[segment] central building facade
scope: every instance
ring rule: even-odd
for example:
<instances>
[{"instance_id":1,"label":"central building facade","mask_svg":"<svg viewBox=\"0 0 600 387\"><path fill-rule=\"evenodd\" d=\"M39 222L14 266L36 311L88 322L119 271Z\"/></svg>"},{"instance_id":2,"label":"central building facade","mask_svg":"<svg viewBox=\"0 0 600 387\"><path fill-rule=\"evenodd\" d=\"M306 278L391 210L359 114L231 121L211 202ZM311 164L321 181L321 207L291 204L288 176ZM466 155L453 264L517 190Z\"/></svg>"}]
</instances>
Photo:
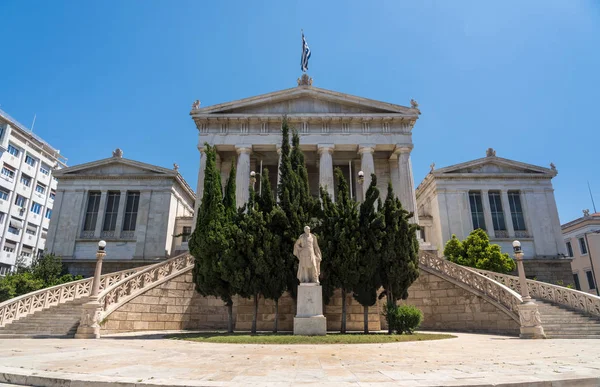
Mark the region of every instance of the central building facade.
<instances>
[{"instance_id":1,"label":"central building facade","mask_svg":"<svg viewBox=\"0 0 600 387\"><path fill-rule=\"evenodd\" d=\"M205 159L203 151L205 142L217 149L217 168L221 171L222 185L226 183L232 165L236 165L236 195L238 208L248 200L251 170L259 173L267 167L273 188L277 185L280 156L282 119L285 115L291 127L300 133L300 146L304 153L311 194L318 197L320 185L326 188L331 195L335 194L334 168L339 167L349 182L352 196L361 201L371 181L371 172L378 177L378 186L384 196L390 180L405 209L416 213L413 222L418 223L414 185L410 156L413 147L412 130L420 114L417 103L411 100L411 107L392 104L313 87L311 79L305 75L298 80L298 86L293 88L207 107L201 107L198 101L193 104L191 114L199 132L198 148L200 152L196 207L197 209L203 196ZM357 178L359 171L364 172L364 182ZM255 189L260 190L260 182Z\"/></svg>"}]
</instances>

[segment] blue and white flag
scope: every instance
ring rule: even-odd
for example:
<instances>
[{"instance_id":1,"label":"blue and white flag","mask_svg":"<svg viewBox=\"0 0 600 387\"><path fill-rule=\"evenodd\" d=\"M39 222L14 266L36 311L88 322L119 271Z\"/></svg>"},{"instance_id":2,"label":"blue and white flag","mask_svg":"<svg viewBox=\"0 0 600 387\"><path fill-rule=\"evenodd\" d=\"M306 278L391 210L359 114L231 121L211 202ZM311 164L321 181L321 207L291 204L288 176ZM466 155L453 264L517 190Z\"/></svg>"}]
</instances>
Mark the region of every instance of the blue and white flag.
<instances>
[{"instance_id":1,"label":"blue and white flag","mask_svg":"<svg viewBox=\"0 0 600 387\"><path fill-rule=\"evenodd\" d=\"M305 73L308 69L308 61L311 55L311 52L309 47L304 36L303 31L302 33L302 47L301 66L301 70Z\"/></svg>"}]
</instances>

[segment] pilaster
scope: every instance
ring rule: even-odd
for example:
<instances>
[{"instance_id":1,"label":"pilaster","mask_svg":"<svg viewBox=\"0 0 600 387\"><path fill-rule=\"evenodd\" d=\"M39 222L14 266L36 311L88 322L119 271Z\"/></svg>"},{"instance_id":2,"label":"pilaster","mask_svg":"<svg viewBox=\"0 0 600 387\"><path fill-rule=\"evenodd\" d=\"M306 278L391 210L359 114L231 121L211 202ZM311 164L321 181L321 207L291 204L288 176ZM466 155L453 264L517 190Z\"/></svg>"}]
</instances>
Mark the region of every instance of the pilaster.
<instances>
[{"instance_id":1,"label":"pilaster","mask_svg":"<svg viewBox=\"0 0 600 387\"><path fill-rule=\"evenodd\" d=\"M318 144L318 153L320 157L319 182L319 186L325 188L329 194L333 201L335 201L334 192L334 187L335 183L334 179L333 166L332 154L334 150L334 144Z\"/></svg>"},{"instance_id":2,"label":"pilaster","mask_svg":"<svg viewBox=\"0 0 600 387\"><path fill-rule=\"evenodd\" d=\"M501 190L502 205L505 221L509 238L514 238L515 234L514 227L510 210L510 205L508 197L508 190Z\"/></svg>"},{"instance_id":3,"label":"pilaster","mask_svg":"<svg viewBox=\"0 0 600 387\"><path fill-rule=\"evenodd\" d=\"M116 221L115 234L116 236L120 236L123 226L123 220L126 207L127 195L127 191L125 190L121 190L120 193L119 203L117 217Z\"/></svg>"},{"instance_id":4,"label":"pilaster","mask_svg":"<svg viewBox=\"0 0 600 387\"><path fill-rule=\"evenodd\" d=\"M95 227L94 236L96 238L100 238L101 235L105 212L106 206L107 194L107 190L102 190L101 193L100 201L98 210L96 223Z\"/></svg>"},{"instance_id":5,"label":"pilaster","mask_svg":"<svg viewBox=\"0 0 600 387\"><path fill-rule=\"evenodd\" d=\"M491 214L491 209L489 201L489 190L482 190L481 192L484 217L486 225L486 229L487 233L490 238L495 238L494 226Z\"/></svg>"},{"instance_id":6,"label":"pilaster","mask_svg":"<svg viewBox=\"0 0 600 387\"><path fill-rule=\"evenodd\" d=\"M236 174L236 205L239 209L248 201L249 197L250 171L250 155L252 151L251 145L236 145L236 151L238 155Z\"/></svg>"}]
</instances>

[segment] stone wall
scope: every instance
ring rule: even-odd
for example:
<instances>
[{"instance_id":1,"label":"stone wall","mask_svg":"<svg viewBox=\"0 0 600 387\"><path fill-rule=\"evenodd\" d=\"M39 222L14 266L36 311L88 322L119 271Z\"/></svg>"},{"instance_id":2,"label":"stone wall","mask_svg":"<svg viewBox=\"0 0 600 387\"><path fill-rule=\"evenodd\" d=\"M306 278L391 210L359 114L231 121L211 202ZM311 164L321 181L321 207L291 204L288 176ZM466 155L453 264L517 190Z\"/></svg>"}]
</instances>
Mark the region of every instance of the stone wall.
<instances>
[{"instance_id":1,"label":"stone wall","mask_svg":"<svg viewBox=\"0 0 600 387\"><path fill-rule=\"evenodd\" d=\"M574 284L571 265L571 259L534 259L528 260L523 260L525 272L528 278L534 278L538 281L554 284L558 284L562 281L563 286L570 284ZM517 276L518 274L515 269L515 272L510 274Z\"/></svg>"},{"instance_id":2,"label":"stone wall","mask_svg":"<svg viewBox=\"0 0 600 387\"><path fill-rule=\"evenodd\" d=\"M409 289L409 297L404 303L414 305L423 311L425 317L420 329L446 331L455 331L478 332L518 335L520 328L519 324L508 315L483 298L439 277L421 270L419 278Z\"/></svg>"},{"instance_id":3,"label":"stone wall","mask_svg":"<svg viewBox=\"0 0 600 387\"><path fill-rule=\"evenodd\" d=\"M195 291L191 272L187 272L164 283L131 300L107 317L102 326L101 334L151 330L176 330L227 329L227 308L221 300L213 297L202 297ZM235 304L233 308L234 318L237 311Z\"/></svg>"},{"instance_id":4,"label":"stone wall","mask_svg":"<svg viewBox=\"0 0 600 387\"><path fill-rule=\"evenodd\" d=\"M111 261L110 259L103 259L102 274L107 274L130 269L138 267L145 266L159 262L160 261L122 260ZM96 262L95 260L64 260L62 261L64 269L70 274L77 275L81 275L85 278L92 277L94 274Z\"/></svg>"},{"instance_id":5,"label":"stone wall","mask_svg":"<svg viewBox=\"0 0 600 387\"><path fill-rule=\"evenodd\" d=\"M187 272L140 295L126 303L108 317L103 326L102 334L146 330L227 329L227 308L221 300L213 297L202 297L195 292L191 272ZM437 276L421 271L420 278L409 288L409 298L404 303L415 305L424 312L424 321L421 328L427 330L481 332L517 335L519 331L519 325L509 316L481 297L474 294ZM235 297L233 311L236 330L250 330L253 311L253 300ZM286 294L279 300L279 331L289 331L293 330L293 318L295 314L295 304L290 295ZM352 331L363 331L363 307L347 294L347 330ZM328 331L339 331L341 324L341 296L338 290L324 311L327 321ZM269 331L273 330L274 312L274 302L260 298L257 325L258 331ZM373 331L387 328L382 312L385 302L385 298L369 309L369 329Z\"/></svg>"}]
</instances>

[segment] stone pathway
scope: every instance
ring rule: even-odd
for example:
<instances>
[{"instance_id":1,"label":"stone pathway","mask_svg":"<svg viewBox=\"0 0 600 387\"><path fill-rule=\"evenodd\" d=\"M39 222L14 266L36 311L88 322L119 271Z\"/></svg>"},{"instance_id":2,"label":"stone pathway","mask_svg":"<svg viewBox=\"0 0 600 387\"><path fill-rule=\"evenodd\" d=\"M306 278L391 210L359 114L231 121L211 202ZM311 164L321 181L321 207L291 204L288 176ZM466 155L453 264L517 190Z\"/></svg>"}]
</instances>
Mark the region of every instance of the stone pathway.
<instances>
[{"instance_id":1,"label":"stone pathway","mask_svg":"<svg viewBox=\"0 0 600 387\"><path fill-rule=\"evenodd\" d=\"M123 386L145 385L244 386L284 386L309 384L331 386L474 386L518 383L537 386L600 386L600 340L522 340L510 337L472 334L456 334L458 338L434 341L381 344L339 345L250 345L201 343L162 339L157 335L139 334L117 335L98 340L38 339L0 340L0 383L48 385L80 385L93 386L106 385L110 382L121 382ZM64 380L77 380L81 383L65 383Z\"/></svg>"}]
</instances>

